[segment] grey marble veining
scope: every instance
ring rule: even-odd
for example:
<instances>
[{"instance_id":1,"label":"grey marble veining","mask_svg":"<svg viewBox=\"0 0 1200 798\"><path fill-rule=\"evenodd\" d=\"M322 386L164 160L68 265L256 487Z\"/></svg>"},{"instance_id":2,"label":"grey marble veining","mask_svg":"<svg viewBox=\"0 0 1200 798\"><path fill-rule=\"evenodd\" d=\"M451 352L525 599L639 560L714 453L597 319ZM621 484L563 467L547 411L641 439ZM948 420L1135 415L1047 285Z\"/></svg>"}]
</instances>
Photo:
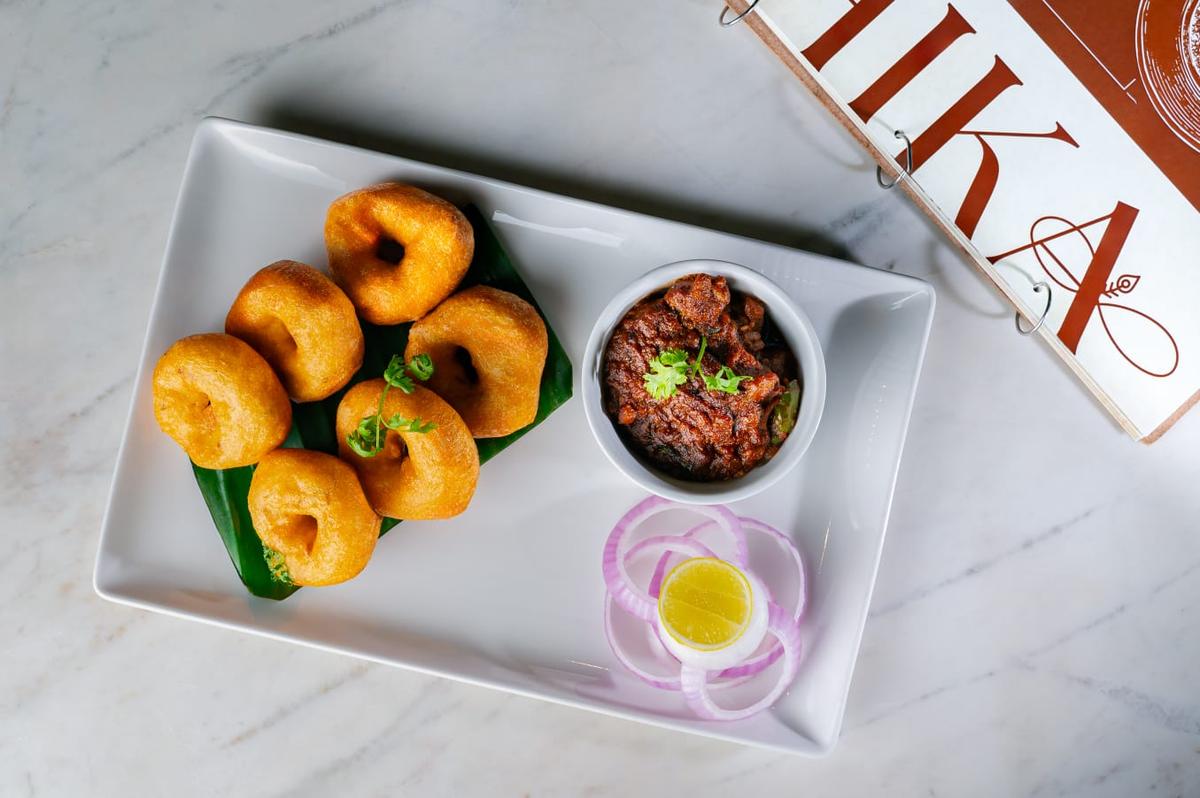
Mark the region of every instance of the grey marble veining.
<instances>
[{"instance_id":1,"label":"grey marble veining","mask_svg":"<svg viewBox=\"0 0 1200 798\"><path fill-rule=\"evenodd\" d=\"M718 28L714 3L510 2L39 2L0 2L0 522L4 546L0 576L0 795L644 794L1029 795L1200 795L1200 494L1200 425L1195 412L1151 448L1129 441L1046 349L1014 334L1007 308L899 195L880 191L865 155L746 31ZM899 482L876 594L838 748L824 761L801 760L667 732L104 604L89 586L99 524L180 175L194 124L207 113L299 130L699 224L828 252L926 278L938 287L939 307Z\"/></svg>"}]
</instances>

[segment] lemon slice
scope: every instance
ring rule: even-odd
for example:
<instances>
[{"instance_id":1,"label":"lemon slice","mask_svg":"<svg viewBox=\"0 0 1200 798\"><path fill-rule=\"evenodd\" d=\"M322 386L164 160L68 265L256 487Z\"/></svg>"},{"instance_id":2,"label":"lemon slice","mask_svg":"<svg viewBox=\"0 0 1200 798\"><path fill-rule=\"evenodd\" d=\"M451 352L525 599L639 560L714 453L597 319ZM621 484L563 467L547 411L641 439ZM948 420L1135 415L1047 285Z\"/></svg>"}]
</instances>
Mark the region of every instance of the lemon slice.
<instances>
[{"instance_id":1,"label":"lemon slice","mask_svg":"<svg viewBox=\"0 0 1200 798\"><path fill-rule=\"evenodd\" d=\"M755 596L750 581L738 568L722 560L709 557L687 559L671 570L662 583L658 600L658 614L663 629L679 644L695 651L715 651L729 647L738 641L749 627L754 614Z\"/></svg>"}]
</instances>

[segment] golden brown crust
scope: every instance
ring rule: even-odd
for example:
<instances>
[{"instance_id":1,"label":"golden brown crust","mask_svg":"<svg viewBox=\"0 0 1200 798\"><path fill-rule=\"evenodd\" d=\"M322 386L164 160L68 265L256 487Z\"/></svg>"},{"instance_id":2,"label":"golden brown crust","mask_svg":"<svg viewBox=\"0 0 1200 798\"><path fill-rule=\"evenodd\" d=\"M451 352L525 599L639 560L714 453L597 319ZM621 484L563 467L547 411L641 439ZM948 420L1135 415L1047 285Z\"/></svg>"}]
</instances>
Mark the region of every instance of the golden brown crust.
<instances>
[{"instance_id":1,"label":"golden brown crust","mask_svg":"<svg viewBox=\"0 0 1200 798\"><path fill-rule=\"evenodd\" d=\"M225 324L226 332L247 342L275 369L290 396L298 402L314 401L328 397L346 384L362 364L364 341L352 302L331 280L315 268L295 261L281 260L265 267L252 276L239 293L228 313Z\"/></svg>"},{"instance_id":2,"label":"golden brown crust","mask_svg":"<svg viewBox=\"0 0 1200 798\"><path fill-rule=\"evenodd\" d=\"M348 580L362 571L373 553L380 531L381 519L370 507L354 469L334 456L300 449L279 449L264 456L253 474L247 501L254 528L266 547L279 553L285 562L290 579L297 585L312 586L332 585Z\"/></svg>"},{"instance_id":3,"label":"golden brown crust","mask_svg":"<svg viewBox=\"0 0 1200 798\"><path fill-rule=\"evenodd\" d=\"M460 292L446 300L431 313L412 325L405 354L406 360L424 352L434 361L435 370L427 385L457 409L475 438L502 437L530 424L535 420L540 394L540 382L548 351L548 339L545 325L535 308L512 293L485 286L476 286ZM475 375L464 368L460 350L467 350Z\"/></svg>"},{"instance_id":4,"label":"golden brown crust","mask_svg":"<svg viewBox=\"0 0 1200 798\"><path fill-rule=\"evenodd\" d=\"M336 425L340 456L355 468L373 508L382 515L397 519L424 520L452 517L466 509L475 490L479 471L478 451L467 427L452 407L430 390L417 385L412 395L393 388L387 392L383 413L385 420L397 414L409 419L433 422L437 427L426 433L386 431L386 439L381 452L370 458L361 457L349 448L346 439L362 419L376 413L380 394L386 383L382 378L358 383L346 393L338 407Z\"/></svg>"},{"instance_id":5,"label":"golden brown crust","mask_svg":"<svg viewBox=\"0 0 1200 798\"><path fill-rule=\"evenodd\" d=\"M465 216L451 203L413 186L385 182L349 193L332 202L326 219L325 237L331 271L364 319L374 324L389 325L415 320L429 311L453 291L468 269L474 252L473 230ZM398 264L379 257L380 243L388 238L404 247Z\"/></svg>"},{"instance_id":6,"label":"golden brown crust","mask_svg":"<svg viewBox=\"0 0 1200 798\"><path fill-rule=\"evenodd\" d=\"M266 361L246 343L230 335L214 333L189 336L174 343L158 360L152 378L154 413L160 428L177 442L197 465L211 469L225 469L253 464L282 443L291 428L291 406L284 388Z\"/></svg>"}]
</instances>

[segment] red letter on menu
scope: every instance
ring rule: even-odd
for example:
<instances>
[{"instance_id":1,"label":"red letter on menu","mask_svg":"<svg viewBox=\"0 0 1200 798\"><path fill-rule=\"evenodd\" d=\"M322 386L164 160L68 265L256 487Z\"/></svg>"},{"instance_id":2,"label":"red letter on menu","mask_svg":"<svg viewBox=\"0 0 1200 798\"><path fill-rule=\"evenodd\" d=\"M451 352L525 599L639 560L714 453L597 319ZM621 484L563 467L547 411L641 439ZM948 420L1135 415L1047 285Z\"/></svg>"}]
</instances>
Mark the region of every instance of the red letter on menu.
<instances>
[{"instance_id":1,"label":"red letter on menu","mask_svg":"<svg viewBox=\"0 0 1200 798\"><path fill-rule=\"evenodd\" d=\"M958 38L975 31L952 5L948 5L947 14L936 26L851 103L851 108L865 122ZM991 70L914 141L912 147L914 172L1008 87L1021 85L1021 81L997 55ZM801 53L818 71L891 5L892 0L860 0ZM905 153L901 151L896 160L903 162Z\"/></svg>"},{"instance_id":2,"label":"red letter on menu","mask_svg":"<svg viewBox=\"0 0 1200 798\"><path fill-rule=\"evenodd\" d=\"M973 130L961 130L958 135L970 135L978 140L983 151L980 165L955 218L955 223L969 239L973 236L983 212L993 193L999 178L999 160L987 139L991 137L1032 138L1054 139L1076 147L1080 146L1059 122L1054 130L1046 133Z\"/></svg>"},{"instance_id":3,"label":"red letter on menu","mask_svg":"<svg viewBox=\"0 0 1200 798\"><path fill-rule=\"evenodd\" d=\"M997 55L991 70L928 128L912 142L912 172L916 170L958 133L1003 91L1011 86L1022 85L1018 78ZM903 151L897 157L903 162L905 155Z\"/></svg>"},{"instance_id":4,"label":"red letter on menu","mask_svg":"<svg viewBox=\"0 0 1200 798\"><path fill-rule=\"evenodd\" d=\"M999 169L998 160L983 136L1006 134L965 131L965 127L1006 89L1022 84L1006 63L997 56L990 71L912 142L912 171L916 171L956 135L971 132L983 146L983 159L955 221L968 237L972 236L995 187ZM903 55L857 98L849 106L863 122L867 121L954 42L974 29L953 5L948 5L944 18ZM860 0L802 52L815 69L820 69L850 42L878 18L891 4L891 0ZM1029 134L1034 137L1047 137L1075 143L1061 126L1054 135ZM906 154L902 151L895 158L904 163Z\"/></svg>"},{"instance_id":5,"label":"red letter on menu","mask_svg":"<svg viewBox=\"0 0 1200 798\"><path fill-rule=\"evenodd\" d=\"M807 48L802 53L815 69L819 70L850 41L860 33L891 4L892 0L862 0L856 4L852 4L851 8L820 37Z\"/></svg>"},{"instance_id":6,"label":"red letter on menu","mask_svg":"<svg viewBox=\"0 0 1200 798\"><path fill-rule=\"evenodd\" d=\"M872 116L956 40L966 34L976 32L952 5L948 5L946 14L942 21L887 70L857 98L850 103L850 108L865 122Z\"/></svg>"},{"instance_id":7,"label":"red letter on menu","mask_svg":"<svg viewBox=\"0 0 1200 798\"><path fill-rule=\"evenodd\" d=\"M1105 290L1108 279L1138 215L1138 209L1118 200L1113 211L1108 215L1080 224L1073 225L1053 235L1031 240L1028 244L988 258L991 263L995 263L1009 256L1028 249L1046 245L1050 241L1072 233L1079 233L1082 229L1107 219L1108 223L1068 309L1057 335L1070 352L1076 352L1083 332L1090 320Z\"/></svg>"}]
</instances>

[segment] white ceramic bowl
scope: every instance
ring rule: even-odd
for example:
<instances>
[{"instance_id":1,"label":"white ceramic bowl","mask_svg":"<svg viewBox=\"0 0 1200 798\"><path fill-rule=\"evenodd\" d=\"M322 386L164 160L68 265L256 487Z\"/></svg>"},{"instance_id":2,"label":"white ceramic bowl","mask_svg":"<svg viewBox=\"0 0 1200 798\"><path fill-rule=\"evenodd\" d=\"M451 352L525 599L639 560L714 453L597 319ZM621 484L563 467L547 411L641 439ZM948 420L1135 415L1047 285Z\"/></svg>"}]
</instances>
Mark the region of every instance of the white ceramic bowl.
<instances>
[{"instance_id":1,"label":"white ceramic bowl","mask_svg":"<svg viewBox=\"0 0 1200 798\"><path fill-rule=\"evenodd\" d=\"M630 479L650 492L672 500L694 504L729 503L750 497L773 485L795 467L813 440L823 411L826 389L825 363L818 338L807 316L783 290L759 273L737 264L713 260L686 260L653 269L617 294L601 313L594 326L585 349L581 378L584 409L593 435L610 461ZM797 358L801 375L802 395L795 427L772 459L737 479L714 482L694 482L681 480L656 469L629 450L602 406L602 362L613 328L637 302L686 274L701 273L724 276L732 289L754 296L764 303L770 317Z\"/></svg>"}]
</instances>

